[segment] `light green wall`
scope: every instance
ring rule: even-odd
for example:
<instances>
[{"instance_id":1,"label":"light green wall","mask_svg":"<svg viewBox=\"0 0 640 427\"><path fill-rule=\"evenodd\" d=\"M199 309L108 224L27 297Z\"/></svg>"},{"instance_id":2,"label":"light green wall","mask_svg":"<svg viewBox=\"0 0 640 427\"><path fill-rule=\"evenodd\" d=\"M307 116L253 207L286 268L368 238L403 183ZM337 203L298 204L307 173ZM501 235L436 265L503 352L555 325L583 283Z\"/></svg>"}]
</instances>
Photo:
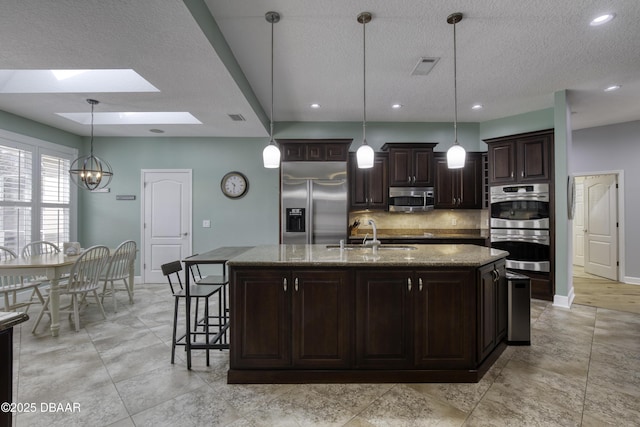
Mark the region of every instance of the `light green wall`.
<instances>
[{"instance_id":1,"label":"light green wall","mask_svg":"<svg viewBox=\"0 0 640 427\"><path fill-rule=\"evenodd\" d=\"M564 306L570 306L569 293L572 287L571 267L570 262L572 252L571 235L569 225L567 206L567 184L569 156L571 145L571 132L569 104L567 98L567 91L557 91L554 96L555 108L554 118L555 122L554 139L554 159L555 205L555 280L556 295L553 303Z\"/></svg>"},{"instance_id":2,"label":"light green wall","mask_svg":"<svg viewBox=\"0 0 640 427\"><path fill-rule=\"evenodd\" d=\"M200 252L220 246L278 243L278 218L279 170L262 168L262 150L269 140L262 138L98 138L94 140L95 154L111 162L115 174L108 193L94 193L82 192L80 204L80 214L83 219L79 233L80 242L84 247L99 243L113 246L126 239L133 239L140 242L141 230L141 169L193 169L193 252ZM248 194L239 200L228 199L220 192L220 182L224 174L234 170L241 171L247 175L250 187ZM116 195L136 195L136 201L116 201ZM205 218L211 221L211 228L202 228L202 222Z\"/></svg>"},{"instance_id":3,"label":"light green wall","mask_svg":"<svg viewBox=\"0 0 640 427\"><path fill-rule=\"evenodd\" d=\"M481 140L497 137L511 135L528 132L554 128L554 107L549 109L539 110L507 117L488 121L480 123L479 128L479 135ZM486 145L482 141L480 151L486 151Z\"/></svg>"},{"instance_id":4,"label":"light green wall","mask_svg":"<svg viewBox=\"0 0 640 427\"><path fill-rule=\"evenodd\" d=\"M58 144L79 149L82 147L83 138L79 136L25 118L0 110L0 129Z\"/></svg>"}]
</instances>

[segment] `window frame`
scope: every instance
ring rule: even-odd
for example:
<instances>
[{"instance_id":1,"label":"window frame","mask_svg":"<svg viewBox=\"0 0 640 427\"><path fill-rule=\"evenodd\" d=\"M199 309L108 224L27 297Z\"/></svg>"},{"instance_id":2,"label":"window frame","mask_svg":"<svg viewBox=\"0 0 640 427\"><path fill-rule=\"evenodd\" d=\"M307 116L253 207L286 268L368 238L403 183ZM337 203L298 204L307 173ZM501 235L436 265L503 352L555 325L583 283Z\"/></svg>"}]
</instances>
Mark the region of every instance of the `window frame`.
<instances>
[{"instance_id":1,"label":"window frame","mask_svg":"<svg viewBox=\"0 0 640 427\"><path fill-rule=\"evenodd\" d=\"M31 181L32 199L30 203L18 203L27 206L31 206L31 242L40 240L41 226L41 215L43 207L51 206L49 203L43 203L41 191L41 156L46 155L69 159L70 163L78 156L78 150L74 148L65 146L0 129L0 145L31 152L32 162L32 174ZM69 180L70 193L69 198L69 235L70 241L78 241L77 225L78 223L78 205L77 201L78 195L77 187ZM21 251L22 247L16 248Z\"/></svg>"}]
</instances>

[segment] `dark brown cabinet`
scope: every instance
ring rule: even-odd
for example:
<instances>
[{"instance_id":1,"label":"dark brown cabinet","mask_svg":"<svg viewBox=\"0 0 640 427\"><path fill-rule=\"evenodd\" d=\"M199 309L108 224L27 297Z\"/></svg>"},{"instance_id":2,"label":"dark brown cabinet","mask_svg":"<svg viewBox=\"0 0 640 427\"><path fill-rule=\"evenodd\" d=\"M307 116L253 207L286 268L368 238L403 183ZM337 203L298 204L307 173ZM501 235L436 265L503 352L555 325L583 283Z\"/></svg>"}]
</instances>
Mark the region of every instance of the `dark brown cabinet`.
<instances>
[{"instance_id":1,"label":"dark brown cabinet","mask_svg":"<svg viewBox=\"0 0 640 427\"><path fill-rule=\"evenodd\" d=\"M505 264L503 260L502 262L485 265L478 272L480 285L478 288L478 360L481 361L491 353L497 344L501 342L506 337L507 331L507 289Z\"/></svg>"},{"instance_id":2,"label":"dark brown cabinet","mask_svg":"<svg viewBox=\"0 0 640 427\"><path fill-rule=\"evenodd\" d=\"M550 182L552 179L553 130L542 131L484 140L488 145L488 157L489 183L493 185L533 182Z\"/></svg>"},{"instance_id":3,"label":"dark brown cabinet","mask_svg":"<svg viewBox=\"0 0 640 427\"><path fill-rule=\"evenodd\" d=\"M417 368L444 369L471 368L474 362L473 336L474 332L473 314L475 279L469 272L451 271L386 271L359 271L356 276L356 364L358 368L373 369L406 369Z\"/></svg>"},{"instance_id":4,"label":"dark brown cabinet","mask_svg":"<svg viewBox=\"0 0 640 427\"><path fill-rule=\"evenodd\" d=\"M355 210L368 209L379 209L386 210L388 207L388 182L389 176L388 157L388 153L375 152L374 164L372 168L364 169L357 168L357 162L355 153L350 153L349 158L349 179L350 191L349 196L351 209Z\"/></svg>"},{"instance_id":5,"label":"dark brown cabinet","mask_svg":"<svg viewBox=\"0 0 640 427\"><path fill-rule=\"evenodd\" d=\"M383 145L382 150L388 150L389 154L389 186L412 187L431 187L434 183L433 163L434 157L433 149L438 143L387 143Z\"/></svg>"},{"instance_id":6,"label":"dark brown cabinet","mask_svg":"<svg viewBox=\"0 0 640 427\"><path fill-rule=\"evenodd\" d=\"M247 269L234 272L232 323L232 338L235 348L231 362L235 368L293 368L298 367L339 368L348 366L350 362L350 332L351 328L349 315L351 296L349 275L346 271L336 270L331 271L299 270L294 272L284 269Z\"/></svg>"},{"instance_id":7,"label":"dark brown cabinet","mask_svg":"<svg viewBox=\"0 0 640 427\"><path fill-rule=\"evenodd\" d=\"M483 204L483 189L482 185L483 171L482 153L470 153L466 153L465 167L458 169L449 169L447 165L446 153L435 153L435 208L456 209L481 209Z\"/></svg>"},{"instance_id":8,"label":"dark brown cabinet","mask_svg":"<svg viewBox=\"0 0 640 427\"><path fill-rule=\"evenodd\" d=\"M299 140L279 139L277 142L280 148L282 155L282 161L347 161L349 151L349 147L352 143L352 139L305 139Z\"/></svg>"}]
</instances>

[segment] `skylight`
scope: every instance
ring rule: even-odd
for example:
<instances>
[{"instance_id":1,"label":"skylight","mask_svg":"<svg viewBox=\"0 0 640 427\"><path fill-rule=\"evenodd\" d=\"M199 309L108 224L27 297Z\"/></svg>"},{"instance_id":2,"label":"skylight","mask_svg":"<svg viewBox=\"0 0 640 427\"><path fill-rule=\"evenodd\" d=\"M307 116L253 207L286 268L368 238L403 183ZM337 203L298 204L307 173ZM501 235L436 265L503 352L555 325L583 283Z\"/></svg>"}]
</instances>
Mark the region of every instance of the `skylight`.
<instances>
[{"instance_id":1,"label":"skylight","mask_svg":"<svg viewBox=\"0 0 640 427\"><path fill-rule=\"evenodd\" d=\"M57 70L6 70L0 70L0 93L89 93L112 92L159 92L159 90L132 69L107 69L87 70L79 69Z\"/></svg>"},{"instance_id":2,"label":"skylight","mask_svg":"<svg viewBox=\"0 0 640 427\"><path fill-rule=\"evenodd\" d=\"M127 125L150 124L203 124L189 112L94 112L94 125ZM91 123L91 113L55 113L60 116L78 123L87 125Z\"/></svg>"}]
</instances>

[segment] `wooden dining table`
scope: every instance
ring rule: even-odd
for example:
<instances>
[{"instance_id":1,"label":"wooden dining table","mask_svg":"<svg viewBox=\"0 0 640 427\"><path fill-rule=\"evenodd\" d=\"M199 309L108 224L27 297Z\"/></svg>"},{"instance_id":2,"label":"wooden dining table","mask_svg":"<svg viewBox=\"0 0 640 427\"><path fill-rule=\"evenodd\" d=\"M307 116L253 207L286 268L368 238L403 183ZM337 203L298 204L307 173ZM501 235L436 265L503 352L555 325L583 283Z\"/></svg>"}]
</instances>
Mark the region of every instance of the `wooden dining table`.
<instances>
[{"instance_id":1,"label":"wooden dining table","mask_svg":"<svg viewBox=\"0 0 640 427\"><path fill-rule=\"evenodd\" d=\"M60 327L59 319L60 303L60 295L59 280L67 273L69 273L79 255L71 256L61 252L54 254L44 254L28 256L21 256L14 259L0 261L0 276L45 276L50 284L50 301L49 306L51 317L51 333L53 337L58 336ZM129 285L133 284L134 276L134 263L132 262L130 266L129 277Z\"/></svg>"}]
</instances>

